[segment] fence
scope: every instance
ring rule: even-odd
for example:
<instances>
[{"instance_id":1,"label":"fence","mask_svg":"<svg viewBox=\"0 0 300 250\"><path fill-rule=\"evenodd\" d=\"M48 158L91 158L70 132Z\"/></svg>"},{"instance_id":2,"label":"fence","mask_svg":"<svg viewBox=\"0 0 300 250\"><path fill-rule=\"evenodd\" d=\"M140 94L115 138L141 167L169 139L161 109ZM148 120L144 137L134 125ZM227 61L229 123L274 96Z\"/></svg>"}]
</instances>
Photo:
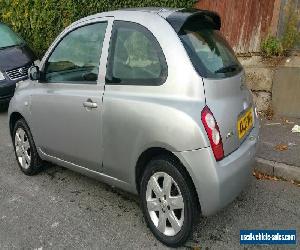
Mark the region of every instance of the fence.
<instances>
[{"instance_id":1,"label":"fence","mask_svg":"<svg viewBox=\"0 0 300 250\"><path fill-rule=\"evenodd\" d=\"M277 34L278 27L282 27L283 17L282 19L283 6L286 0L199 0L195 7L202 9L207 9L217 11L220 15L222 19L222 28L221 30L225 36L237 53L260 52L260 41L268 34L278 35Z\"/></svg>"}]
</instances>

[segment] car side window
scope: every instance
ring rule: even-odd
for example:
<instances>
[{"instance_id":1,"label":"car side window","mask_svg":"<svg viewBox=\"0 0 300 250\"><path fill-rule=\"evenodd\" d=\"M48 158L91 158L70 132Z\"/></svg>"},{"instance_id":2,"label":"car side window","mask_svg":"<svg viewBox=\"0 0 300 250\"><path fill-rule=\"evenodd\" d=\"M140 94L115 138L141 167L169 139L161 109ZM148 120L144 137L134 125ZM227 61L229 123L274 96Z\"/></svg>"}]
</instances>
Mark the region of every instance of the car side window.
<instances>
[{"instance_id":1,"label":"car side window","mask_svg":"<svg viewBox=\"0 0 300 250\"><path fill-rule=\"evenodd\" d=\"M138 24L129 22L119 21L115 21L113 31L107 74L106 80L107 84L128 85L159 85L164 83L167 77L167 65L165 57L161 48L158 42L152 33L144 27Z\"/></svg>"},{"instance_id":2,"label":"car side window","mask_svg":"<svg viewBox=\"0 0 300 250\"><path fill-rule=\"evenodd\" d=\"M62 83L85 84L96 84L98 78L99 66L103 43L107 26L107 22L101 22L92 24L77 28L66 35L55 48L45 64L44 75L44 81L48 83Z\"/></svg>"}]
</instances>

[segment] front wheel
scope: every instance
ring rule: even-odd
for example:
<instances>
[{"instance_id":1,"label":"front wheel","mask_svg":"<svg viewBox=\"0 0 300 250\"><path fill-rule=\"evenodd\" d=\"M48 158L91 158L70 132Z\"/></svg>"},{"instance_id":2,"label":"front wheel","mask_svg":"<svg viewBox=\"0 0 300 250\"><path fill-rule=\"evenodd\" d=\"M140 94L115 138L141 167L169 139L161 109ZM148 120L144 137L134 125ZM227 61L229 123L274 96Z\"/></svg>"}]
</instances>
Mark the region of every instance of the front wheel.
<instances>
[{"instance_id":1,"label":"front wheel","mask_svg":"<svg viewBox=\"0 0 300 250\"><path fill-rule=\"evenodd\" d=\"M191 235L194 223L199 215L198 212L198 203L191 179L181 166L181 165L169 158L162 157L153 160L148 164L142 178L140 195L142 202L142 207L145 219L151 231L161 242L170 247L177 247L183 245Z\"/></svg>"},{"instance_id":2,"label":"front wheel","mask_svg":"<svg viewBox=\"0 0 300 250\"><path fill-rule=\"evenodd\" d=\"M28 126L24 119L21 119L16 122L13 132L13 140L16 158L19 166L23 172L27 175L33 175L35 174L41 169L42 161L39 156L37 152L36 148L32 135Z\"/></svg>"}]
</instances>

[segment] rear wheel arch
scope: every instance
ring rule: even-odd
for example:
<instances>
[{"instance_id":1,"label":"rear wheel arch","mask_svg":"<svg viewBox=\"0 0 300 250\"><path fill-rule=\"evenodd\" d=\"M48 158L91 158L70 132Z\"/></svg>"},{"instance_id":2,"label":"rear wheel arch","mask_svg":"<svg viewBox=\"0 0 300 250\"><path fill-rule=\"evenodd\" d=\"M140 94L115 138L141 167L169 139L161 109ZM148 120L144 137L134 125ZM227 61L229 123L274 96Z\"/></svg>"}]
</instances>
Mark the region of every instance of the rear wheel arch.
<instances>
[{"instance_id":1,"label":"rear wheel arch","mask_svg":"<svg viewBox=\"0 0 300 250\"><path fill-rule=\"evenodd\" d=\"M195 185L192 178L190 174L186 168L182 163L178 157L176 156L170 151L166 149L158 147L154 147L146 150L142 153L138 159L136 166L135 173L136 188L139 194L140 192L140 184L145 170L147 165L151 160L159 158L162 159L166 159L170 161L175 163L175 164L181 173L182 172L185 176L188 182L196 196L197 200L197 203L199 207L199 210L201 210L201 206L199 202L198 193L197 193Z\"/></svg>"}]
</instances>

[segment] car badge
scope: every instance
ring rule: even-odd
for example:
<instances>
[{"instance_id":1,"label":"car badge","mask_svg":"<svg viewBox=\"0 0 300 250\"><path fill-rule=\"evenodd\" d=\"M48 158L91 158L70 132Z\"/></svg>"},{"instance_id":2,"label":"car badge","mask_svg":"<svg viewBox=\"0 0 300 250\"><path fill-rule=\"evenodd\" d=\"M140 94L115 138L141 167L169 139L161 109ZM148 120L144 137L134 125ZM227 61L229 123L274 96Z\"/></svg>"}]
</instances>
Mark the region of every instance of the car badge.
<instances>
[{"instance_id":1,"label":"car badge","mask_svg":"<svg viewBox=\"0 0 300 250\"><path fill-rule=\"evenodd\" d=\"M229 132L228 132L226 136L226 139L228 139L234 135L233 131Z\"/></svg>"}]
</instances>

